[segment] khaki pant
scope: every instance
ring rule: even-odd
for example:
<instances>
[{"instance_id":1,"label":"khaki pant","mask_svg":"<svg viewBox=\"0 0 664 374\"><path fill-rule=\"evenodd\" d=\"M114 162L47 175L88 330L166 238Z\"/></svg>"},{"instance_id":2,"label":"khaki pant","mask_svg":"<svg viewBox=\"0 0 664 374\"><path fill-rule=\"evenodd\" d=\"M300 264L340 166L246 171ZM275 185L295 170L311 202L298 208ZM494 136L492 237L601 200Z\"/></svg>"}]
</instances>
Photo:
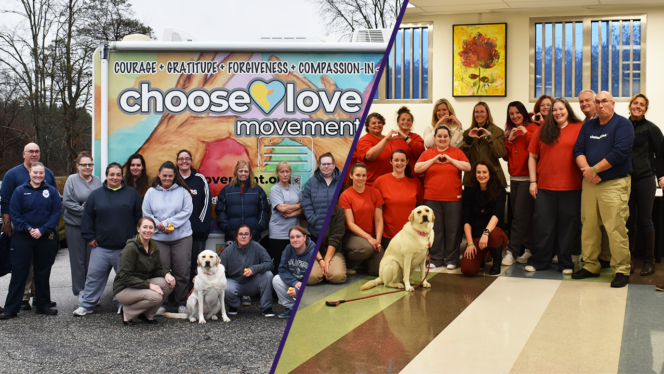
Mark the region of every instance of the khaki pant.
<instances>
[{"instance_id":1,"label":"khaki pant","mask_svg":"<svg viewBox=\"0 0 664 374\"><path fill-rule=\"evenodd\" d=\"M149 283L157 285L162 289L163 296L150 289L145 289L127 288L115 295L116 299L123 304L123 310L125 318L129 321L143 313L148 319L152 320L158 309L167 298L173 290L163 277L148 279Z\"/></svg>"},{"instance_id":2,"label":"khaki pant","mask_svg":"<svg viewBox=\"0 0 664 374\"><path fill-rule=\"evenodd\" d=\"M611 254L611 266L615 273L622 273L629 276L630 272L630 256L626 224L629 214L628 204L631 185L631 175L623 178L612 180L595 185L584 180L582 190L581 216L582 222L582 250L585 263L585 269L593 273L599 273L601 266L597 258L601 252L602 232L599 227L603 225L606 230Z\"/></svg>"},{"instance_id":3,"label":"khaki pant","mask_svg":"<svg viewBox=\"0 0 664 374\"><path fill-rule=\"evenodd\" d=\"M342 283L346 281L346 263L343 255L339 252L335 252L329 263L327 281L334 284ZM313 285L321 283L325 278L320 265L319 261L315 261L307 282L307 285Z\"/></svg>"},{"instance_id":4,"label":"khaki pant","mask_svg":"<svg viewBox=\"0 0 664 374\"><path fill-rule=\"evenodd\" d=\"M356 269L362 262L366 261L367 269L369 275L378 276L379 272L380 262L384 254L385 249L383 249L379 252L375 252L373 247L367 240L350 232L346 232L342 239L342 245L347 266L350 269Z\"/></svg>"}]
</instances>

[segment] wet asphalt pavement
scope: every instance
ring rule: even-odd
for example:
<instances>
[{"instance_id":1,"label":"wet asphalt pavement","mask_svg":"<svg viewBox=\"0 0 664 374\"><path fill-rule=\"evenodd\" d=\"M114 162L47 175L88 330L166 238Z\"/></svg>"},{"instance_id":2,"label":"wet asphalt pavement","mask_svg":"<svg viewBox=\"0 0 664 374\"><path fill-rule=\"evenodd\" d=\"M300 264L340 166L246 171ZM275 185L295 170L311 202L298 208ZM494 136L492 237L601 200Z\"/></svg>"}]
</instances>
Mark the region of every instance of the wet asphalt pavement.
<instances>
[{"instance_id":1,"label":"wet asphalt pavement","mask_svg":"<svg viewBox=\"0 0 664 374\"><path fill-rule=\"evenodd\" d=\"M200 372L223 373L260 373L269 372L287 321L276 318L265 318L259 311L256 298L250 307L240 307L238 315L230 316L231 322L209 321L204 325L187 321L157 317L158 325L124 326L112 301L113 270L100 302L92 314L75 318L72 313L77 307L77 298L72 295L68 249L60 249L53 267L50 280L52 300L57 302L58 316L36 315L33 311L21 311L16 318L0 322L0 373L7 373L183 373ZM11 275L0 278L0 305L4 305ZM277 316L285 309L275 301L273 308Z\"/></svg>"}]
</instances>

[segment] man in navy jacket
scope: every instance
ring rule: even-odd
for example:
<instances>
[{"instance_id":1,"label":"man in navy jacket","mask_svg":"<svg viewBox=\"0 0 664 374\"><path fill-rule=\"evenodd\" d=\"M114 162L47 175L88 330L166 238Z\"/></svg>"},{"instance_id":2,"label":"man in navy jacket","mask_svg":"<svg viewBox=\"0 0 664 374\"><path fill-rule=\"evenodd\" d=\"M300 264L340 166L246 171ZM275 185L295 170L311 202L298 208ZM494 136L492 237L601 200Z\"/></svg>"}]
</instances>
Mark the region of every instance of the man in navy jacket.
<instances>
[{"instance_id":1,"label":"man in navy jacket","mask_svg":"<svg viewBox=\"0 0 664 374\"><path fill-rule=\"evenodd\" d=\"M583 172L582 201L581 211L582 219L582 249L585 262L584 268L571 275L575 279L582 279L590 277L598 277L601 266L598 259L601 249L602 236L600 226L604 226L609 238L609 245L612 257L611 265L616 275L610 287L618 288L626 286L629 282L630 266L630 256L626 223L629 213L628 203L631 186L632 158L632 146L634 139L634 130L630 121L614 112L615 103L611 94L603 91L597 94L594 101L598 118L587 121L581 129L573 152L577 163Z\"/></svg>"}]
</instances>

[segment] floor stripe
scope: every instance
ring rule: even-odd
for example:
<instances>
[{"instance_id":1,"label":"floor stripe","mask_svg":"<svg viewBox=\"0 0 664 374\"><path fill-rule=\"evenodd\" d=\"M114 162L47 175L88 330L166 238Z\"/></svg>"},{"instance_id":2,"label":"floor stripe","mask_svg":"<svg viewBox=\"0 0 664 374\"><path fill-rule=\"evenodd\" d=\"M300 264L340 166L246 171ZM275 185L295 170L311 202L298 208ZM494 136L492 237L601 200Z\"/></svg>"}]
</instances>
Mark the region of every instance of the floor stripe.
<instances>
[{"instance_id":1,"label":"floor stripe","mask_svg":"<svg viewBox=\"0 0 664 374\"><path fill-rule=\"evenodd\" d=\"M395 290L381 286L369 290L360 292L359 287L368 281L376 277L365 277L354 283L346 286L328 297L324 298L297 312L277 368L276 373L288 373L334 342L350 332L363 323L406 295L406 292L400 292L332 307L325 306L325 300L335 300L350 299ZM420 273L415 271L410 279L419 279ZM436 273L429 273L427 280L435 277ZM305 290L305 294L315 290L309 287Z\"/></svg>"},{"instance_id":2,"label":"floor stripe","mask_svg":"<svg viewBox=\"0 0 664 374\"><path fill-rule=\"evenodd\" d=\"M635 285L629 284L628 289L627 300L618 373L664 373L664 319L662 318L664 309L664 292L656 292L653 286Z\"/></svg>"},{"instance_id":3,"label":"floor stripe","mask_svg":"<svg viewBox=\"0 0 664 374\"><path fill-rule=\"evenodd\" d=\"M402 373L505 373L510 370L537 324L559 286L564 282L553 280L542 280L534 279L526 281L518 278L500 277L442 332L413 360L403 369Z\"/></svg>"},{"instance_id":4,"label":"floor stripe","mask_svg":"<svg viewBox=\"0 0 664 374\"><path fill-rule=\"evenodd\" d=\"M527 343L521 352L510 373L617 373L618 367L627 295L627 288L615 289L604 283L580 282L562 282Z\"/></svg>"},{"instance_id":5,"label":"floor stripe","mask_svg":"<svg viewBox=\"0 0 664 374\"><path fill-rule=\"evenodd\" d=\"M432 289L409 293L329 346L297 368L291 373L396 373L404 367L479 296L497 277L478 277L471 278L455 275L441 274L431 279Z\"/></svg>"}]
</instances>

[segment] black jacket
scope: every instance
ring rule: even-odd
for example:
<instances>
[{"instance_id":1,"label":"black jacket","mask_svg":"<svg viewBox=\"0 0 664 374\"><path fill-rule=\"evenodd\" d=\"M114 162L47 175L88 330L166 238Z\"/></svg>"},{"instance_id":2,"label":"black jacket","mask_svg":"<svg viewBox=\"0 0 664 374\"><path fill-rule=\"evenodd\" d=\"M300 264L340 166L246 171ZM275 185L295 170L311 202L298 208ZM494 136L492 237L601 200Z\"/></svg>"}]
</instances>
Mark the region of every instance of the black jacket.
<instances>
[{"instance_id":1,"label":"black jacket","mask_svg":"<svg viewBox=\"0 0 664 374\"><path fill-rule=\"evenodd\" d=\"M481 237L484 230L493 216L496 216L499 220L497 226L504 230L504 211L506 200L506 194L505 189L501 189L499 197L496 202L491 202L487 191L477 190L471 187L465 187L463 193L463 223L471 224L471 232L473 238Z\"/></svg>"},{"instance_id":2,"label":"black jacket","mask_svg":"<svg viewBox=\"0 0 664 374\"><path fill-rule=\"evenodd\" d=\"M656 168L656 162L662 163L664 156L662 146L664 145L662 132L656 125L649 121L645 117L637 121L631 121L634 128L635 136L632 148L632 179L633 181L649 177L656 173L658 178L664 176L664 167Z\"/></svg>"},{"instance_id":3,"label":"black jacket","mask_svg":"<svg viewBox=\"0 0 664 374\"><path fill-rule=\"evenodd\" d=\"M88 197L85 204L81 225L82 238L88 243L96 239L98 246L107 249L122 250L126 244L127 240L135 236L137 232L136 227L138 222L142 216L142 199L137 191L132 188L127 188L123 181L120 189L114 191L108 188L106 180L104 181L101 188L93 191Z\"/></svg>"},{"instance_id":4,"label":"black jacket","mask_svg":"<svg viewBox=\"0 0 664 374\"><path fill-rule=\"evenodd\" d=\"M206 240L210 232L211 216L212 207L210 189L205 177L192 168L190 176L183 179L192 192L193 211L190 217L190 220L193 233L193 239L202 241Z\"/></svg>"}]
</instances>

